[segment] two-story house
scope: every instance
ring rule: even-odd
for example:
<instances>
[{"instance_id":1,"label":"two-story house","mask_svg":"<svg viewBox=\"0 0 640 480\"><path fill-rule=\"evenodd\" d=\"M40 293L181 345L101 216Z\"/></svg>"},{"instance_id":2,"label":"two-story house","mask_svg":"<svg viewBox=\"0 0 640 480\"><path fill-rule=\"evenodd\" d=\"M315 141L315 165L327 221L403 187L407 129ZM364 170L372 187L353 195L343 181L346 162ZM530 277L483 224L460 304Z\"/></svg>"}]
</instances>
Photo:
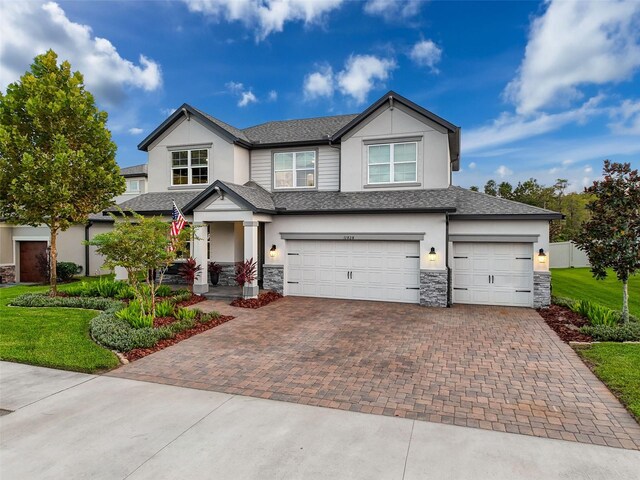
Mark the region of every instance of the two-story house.
<instances>
[{"instance_id":1,"label":"two-story house","mask_svg":"<svg viewBox=\"0 0 640 480\"><path fill-rule=\"evenodd\" d=\"M460 166L460 128L391 91L360 114L271 122L240 130L186 104L173 113L138 146L148 153L148 191L122 203L120 207L144 214L170 215L173 200L197 230L191 253L202 266L212 260L224 266L221 283L232 284L234 263L253 257L258 263L259 277L247 291L256 296L259 286L289 295L403 302L443 307L455 302L539 307L550 303L548 262L549 220L561 218L561 214L452 186L452 175ZM208 291L206 268L193 286L198 293Z\"/></svg>"}]
</instances>

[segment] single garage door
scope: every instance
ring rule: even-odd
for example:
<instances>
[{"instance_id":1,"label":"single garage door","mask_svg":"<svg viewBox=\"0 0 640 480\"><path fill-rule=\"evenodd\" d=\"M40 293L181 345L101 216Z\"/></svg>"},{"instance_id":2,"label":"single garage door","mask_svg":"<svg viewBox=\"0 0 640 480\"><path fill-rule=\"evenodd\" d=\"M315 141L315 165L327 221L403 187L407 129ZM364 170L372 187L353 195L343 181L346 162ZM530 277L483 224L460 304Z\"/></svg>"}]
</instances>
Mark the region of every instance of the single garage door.
<instances>
[{"instance_id":1,"label":"single garage door","mask_svg":"<svg viewBox=\"0 0 640 480\"><path fill-rule=\"evenodd\" d=\"M419 303L419 283L420 271L419 242L392 241L288 240L287 245L286 291L288 295L384 301L410 303Z\"/></svg>"},{"instance_id":2,"label":"single garage door","mask_svg":"<svg viewBox=\"0 0 640 480\"><path fill-rule=\"evenodd\" d=\"M533 306L533 248L531 243L461 243L455 242L453 246L453 303L523 306L529 307Z\"/></svg>"}]
</instances>

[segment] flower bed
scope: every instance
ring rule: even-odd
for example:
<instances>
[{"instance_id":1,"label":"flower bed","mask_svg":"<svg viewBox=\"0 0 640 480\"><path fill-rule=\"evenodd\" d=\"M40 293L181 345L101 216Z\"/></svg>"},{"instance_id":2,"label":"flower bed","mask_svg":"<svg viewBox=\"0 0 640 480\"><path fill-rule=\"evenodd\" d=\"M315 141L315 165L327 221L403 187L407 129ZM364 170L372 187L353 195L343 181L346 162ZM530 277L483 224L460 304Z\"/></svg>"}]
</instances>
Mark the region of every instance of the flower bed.
<instances>
[{"instance_id":1,"label":"flower bed","mask_svg":"<svg viewBox=\"0 0 640 480\"><path fill-rule=\"evenodd\" d=\"M269 291L259 295L258 298L246 299L238 298L232 301L230 305L236 307L256 309L264 306L270 303L279 299L283 298L283 295L273 291Z\"/></svg>"},{"instance_id":2,"label":"flower bed","mask_svg":"<svg viewBox=\"0 0 640 480\"><path fill-rule=\"evenodd\" d=\"M589 324L588 320L574 312L568 308L563 306L553 304L546 308L537 311L545 321L558 335L564 342L591 342L593 338L581 332L580 328Z\"/></svg>"}]
</instances>

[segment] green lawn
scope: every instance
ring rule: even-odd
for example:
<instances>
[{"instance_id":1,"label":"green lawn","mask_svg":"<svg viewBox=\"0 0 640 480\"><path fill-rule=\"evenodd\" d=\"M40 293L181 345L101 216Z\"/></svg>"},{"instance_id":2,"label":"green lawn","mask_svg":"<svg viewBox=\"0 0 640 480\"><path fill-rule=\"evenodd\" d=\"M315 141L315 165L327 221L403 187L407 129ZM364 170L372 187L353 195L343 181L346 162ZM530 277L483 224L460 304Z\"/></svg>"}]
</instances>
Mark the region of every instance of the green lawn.
<instances>
[{"instance_id":1,"label":"green lawn","mask_svg":"<svg viewBox=\"0 0 640 480\"><path fill-rule=\"evenodd\" d=\"M600 281L593 278L589 268L569 268L565 269L552 269L552 292L554 296L589 300L616 310L622 310L622 284L616 278L615 274L611 270L605 280ZM640 275L636 275L629 279L628 289L630 314L640 318Z\"/></svg>"},{"instance_id":2,"label":"green lawn","mask_svg":"<svg viewBox=\"0 0 640 480\"><path fill-rule=\"evenodd\" d=\"M17 296L26 293L39 293L47 291L47 287L37 286L16 286L0 288L0 360L4 360L89 373L112 368L118 365L118 360L114 353L96 344L89 336L89 322L98 312L89 310L62 308L33 308L9 307L8 303ZM61 290L66 289L62 285Z\"/></svg>"},{"instance_id":3,"label":"green lawn","mask_svg":"<svg viewBox=\"0 0 640 480\"><path fill-rule=\"evenodd\" d=\"M579 355L593 366L594 372L635 416L640 422L640 344L624 344L607 342L592 345L591 347L576 349Z\"/></svg>"}]
</instances>

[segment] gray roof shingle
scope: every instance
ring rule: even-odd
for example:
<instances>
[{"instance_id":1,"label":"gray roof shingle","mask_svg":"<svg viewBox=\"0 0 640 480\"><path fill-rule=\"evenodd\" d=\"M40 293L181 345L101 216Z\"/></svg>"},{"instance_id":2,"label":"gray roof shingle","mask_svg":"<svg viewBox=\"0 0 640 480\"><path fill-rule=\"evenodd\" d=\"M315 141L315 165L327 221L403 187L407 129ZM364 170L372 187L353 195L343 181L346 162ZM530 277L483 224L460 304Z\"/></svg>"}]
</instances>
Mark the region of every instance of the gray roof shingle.
<instances>
[{"instance_id":1,"label":"gray roof shingle","mask_svg":"<svg viewBox=\"0 0 640 480\"><path fill-rule=\"evenodd\" d=\"M549 210L514 201L488 195L484 193L476 192L455 186L449 188L456 192L456 213L452 216L471 215L561 215L556 212Z\"/></svg>"},{"instance_id":2,"label":"gray roof shingle","mask_svg":"<svg viewBox=\"0 0 640 480\"><path fill-rule=\"evenodd\" d=\"M142 164L128 167L120 168L120 175L126 177L143 176L147 177L147 170L148 168L146 163Z\"/></svg>"},{"instance_id":3,"label":"gray roof shingle","mask_svg":"<svg viewBox=\"0 0 640 480\"><path fill-rule=\"evenodd\" d=\"M124 211L133 211L139 213L164 213L171 212L173 207L173 201L175 201L176 205L181 209L201 192L198 191L190 191L186 192L155 192L142 194L117 206ZM115 211L118 209L114 207L109 211Z\"/></svg>"},{"instance_id":4,"label":"gray roof shingle","mask_svg":"<svg viewBox=\"0 0 640 480\"><path fill-rule=\"evenodd\" d=\"M248 182L244 185L239 185L227 182L219 181L230 190L237 195L243 198L258 210L274 211L275 207L273 198L271 194L259 185L253 182Z\"/></svg>"},{"instance_id":5,"label":"gray roof shingle","mask_svg":"<svg viewBox=\"0 0 640 480\"><path fill-rule=\"evenodd\" d=\"M234 136L240 139L250 143L250 140L243 131L218 119L195 107L191 106L194 110L198 112L209 120L228 132Z\"/></svg>"},{"instance_id":6,"label":"gray roof shingle","mask_svg":"<svg viewBox=\"0 0 640 480\"><path fill-rule=\"evenodd\" d=\"M253 144L270 144L279 143L302 142L324 140L331 136L359 115L351 114L349 115L343 115L302 119L279 121L272 121L244 129L243 131Z\"/></svg>"}]
</instances>

